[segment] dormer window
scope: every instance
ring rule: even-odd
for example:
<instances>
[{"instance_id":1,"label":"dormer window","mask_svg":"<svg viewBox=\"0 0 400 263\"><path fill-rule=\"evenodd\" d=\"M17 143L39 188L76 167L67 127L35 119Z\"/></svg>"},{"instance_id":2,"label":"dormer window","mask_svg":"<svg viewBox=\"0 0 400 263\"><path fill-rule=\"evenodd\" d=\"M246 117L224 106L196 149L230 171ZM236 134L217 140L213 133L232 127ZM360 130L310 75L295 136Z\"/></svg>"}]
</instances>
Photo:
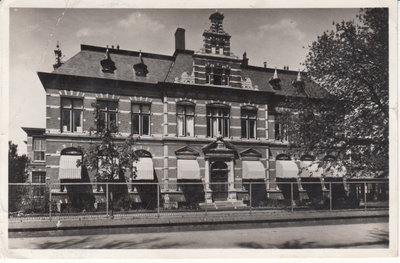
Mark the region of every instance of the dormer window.
<instances>
[{"instance_id":1,"label":"dormer window","mask_svg":"<svg viewBox=\"0 0 400 263\"><path fill-rule=\"evenodd\" d=\"M216 52L216 48L217 47L213 46L211 48L211 53L215 54Z\"/></svg>"},{"instance_id":2,"label":"dormer window","mask_svg":"<svg viewBox=\"0 0 400 263\"><path fill-rule=\"evenodd\" d=\"M138 63L133 66L135 73L136 76L139 76L146 77L148 73L147 65L145 65L143 60L141 52L139 54L140 63Z\"/></svg>"},{"instance_id":3,"label":"dormer window","mask_svg":"<svg viewBox=\"0 0 400 263\"><path fill-rule=\"evenodd\" d=\"M109 53L108 48L106 51L106 58L101 61L100 63L102 67L102 71L105 73L114 73L114 72L116 69L115 63L112 60Z\"/></svg>"},{"instance_id":4,"label":"dormer window","mask_svg":"<svg viewBox=\"0 0 400 263\"><path fill-rule=\"evenodd\" d=\"M275 71L273 76L269 81L270 84L274 90L279 90L281 89L281 85L280 83L281 81L278 76L277 70L275 67Z\"/></svg>"},{"instance_id":5,"label":"dormer window","mask_svg":"<svg viewBox=\"0 0 400 263\"><path fill-rule=\"evenodd\" d=\"M214 68L213 80L213 84L216 85L222 85L222 75L223 71L222 68L218 67L216 68Z\"/></svg>"},{"instance_id":6,"label":"dormer window","mask_svg":"<svg viewBox=\"0 0 400 263\"><path fill-rule=\"evenodd\" d=\"M205 71L206 69L206 84L210 84L211 82L211 68L210 66L206 66Z\"/></svg>"}]
</instances>

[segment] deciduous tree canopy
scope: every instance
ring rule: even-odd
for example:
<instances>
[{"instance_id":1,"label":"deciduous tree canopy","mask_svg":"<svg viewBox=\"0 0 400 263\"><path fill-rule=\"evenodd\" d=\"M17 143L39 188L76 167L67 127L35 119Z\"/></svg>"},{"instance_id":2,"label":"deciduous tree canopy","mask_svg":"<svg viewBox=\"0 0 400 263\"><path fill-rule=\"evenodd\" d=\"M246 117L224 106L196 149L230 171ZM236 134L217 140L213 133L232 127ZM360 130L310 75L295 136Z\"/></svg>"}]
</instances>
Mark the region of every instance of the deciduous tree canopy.
<instances>
[{"instance_id":1,"label":"deciduous tree canopy","mask_svg":"<svg viewBox=\"0 0 400 263\"><path fill-rule=\"evenodd\" d=\"M309 46L309 51L305 63L308 78L318 84L328 92L325 99L319 102L306 100L300 102L289 98L282 104L298 110L298 114L283 114L282 118L286 120L289 126L288 130L294 147L300 147L322 153L335 153L350 168L351 176L385 176L388 172L388 163L389 93L388 34L388 9L380 8L376 9L361 9L355 21L345 21L335 24L335 30L325 32Z\"/></svg>"}]
</instances>

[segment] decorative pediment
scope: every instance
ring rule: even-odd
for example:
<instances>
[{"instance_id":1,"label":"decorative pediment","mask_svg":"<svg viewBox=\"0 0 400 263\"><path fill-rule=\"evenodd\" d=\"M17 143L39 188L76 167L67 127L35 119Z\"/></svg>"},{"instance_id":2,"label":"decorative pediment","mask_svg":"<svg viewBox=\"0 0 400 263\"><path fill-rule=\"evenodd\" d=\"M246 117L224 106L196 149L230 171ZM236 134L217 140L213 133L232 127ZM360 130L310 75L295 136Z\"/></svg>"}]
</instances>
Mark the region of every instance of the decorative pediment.
<instances>
[{"instance_id":1,"label":"decorative pediment","mask_svg":"<svg viewBox=\"0 0 400 263\"><path fill-rule=\"evenodd\" d=\"M194 84L195 82L194 72L193 71L191 75L190 76L187 72L183 72L180 78L176 77L174 81L176 83L190 84Z\"/></svg>"},{"instance_id":2,"label":"decorative pediment","mask_svg":"<svg viewBox=\"0 0 400 263\"><path fill-rule=\"evenodd\" d=\"M224 140L222 136L220 136L213 142L207 145L202 148L204 153L206 157L225 158L237 158L238 154L236 148L230 143Z\"/></svg>"},{"instance_id":3,"label":"decorative pediment","mask_svg":"<svg viewBox=\"0 0 400 263\"><path fill-rule=\"evenodd\" d=\"M242 88L249 89L251 89L258 90L258 86L256 85L253 86L252 84L252 80L248 77L245 77L247 78L241 80L241 84Z\"/></svg>"},{"instance_id":4,"label":"decorative pediment","mask_svg":"<svg viewBox=\"0 0 400 263\"><path fill-rule=\"evenodd\" d=\"M175 151L175 153L177 156L179 155L183 156L181 155L188 156L199 156L199 153L195 150L188 146L185 146Z\"/></svg>"},{"instance_id":5,"label":"decorative pediment","mask_svg":"<svg viewBox=\"0 0 400 263\"><path fill-rule=\"evenodd\" d=\"M243 157L253 157L260 158L262 157L261 153L260 153L255 150L251 148L245 150L241 152L240 151L240 156Z\"/></svg>"},{"instance_id":6,"label":"decorative pediment","mask_svg":"<svg viewBox=\"0 0 400 263\"><path fill-rule=\"evenodd\" d=\"M140 63L138 63L134 65L133 66L136 76L141 76L146 77L149 72L147 68L147 65L144 63L141 52L140 50L139 55Z\"/></svg>"}]
</instances>

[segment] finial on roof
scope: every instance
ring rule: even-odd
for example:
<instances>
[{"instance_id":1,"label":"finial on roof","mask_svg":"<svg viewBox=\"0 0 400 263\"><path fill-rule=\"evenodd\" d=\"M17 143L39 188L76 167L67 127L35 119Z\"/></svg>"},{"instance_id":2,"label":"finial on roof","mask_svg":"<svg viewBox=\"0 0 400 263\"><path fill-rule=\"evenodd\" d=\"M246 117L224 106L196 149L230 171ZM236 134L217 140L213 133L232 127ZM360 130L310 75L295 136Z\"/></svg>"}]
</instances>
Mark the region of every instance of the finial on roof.
<instances>
[{"instance_id":1,"label":"finial on roof","mask_svg":"<svg viewBox=\"0 0 400 263\"><path fill-rule=\"evenodd\" d=\"M272 79L279 79L277 71L277 70L276 66L275 69L274 74Z\"/></svg>"},{"instance_id":2,"label":"finial on roof","mask_svg":"<svg viewBox=\"0 0 400 263\"><path fill-rule=\"evenodd\" d=\"M63 57L62 52L60 48L60 43L61 42L57 41L56 49L54 50L55 56L55 64L53 64L53 66L54 70L55 70L61 66L63 64L62 59Z\"/></svg>"},{"instance_id":3,"label":"finial on roof","mask_svg":"<svg viewBox=\"0 0 400 263\"><path fill-rule=\"evenodd\" d=\"M300 69L298 71L297 79L296 80L297 82L301 82L302 80Z\"/></svg>"}]
</instances>

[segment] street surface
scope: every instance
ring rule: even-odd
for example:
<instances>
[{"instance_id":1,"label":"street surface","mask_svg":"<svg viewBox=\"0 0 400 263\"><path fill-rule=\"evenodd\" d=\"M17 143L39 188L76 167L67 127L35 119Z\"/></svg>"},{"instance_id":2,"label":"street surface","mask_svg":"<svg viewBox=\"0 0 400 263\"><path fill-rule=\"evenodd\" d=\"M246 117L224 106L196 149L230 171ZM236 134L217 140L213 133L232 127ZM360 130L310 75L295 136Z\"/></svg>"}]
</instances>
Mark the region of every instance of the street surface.
<instances>
[{"instance_id":1,"label":"street surface","mask_svg":"<svg viewBox=\"0 0 400 263\"><path fill-rule=\"evenodd\" d=\"M278 248L372 248L388 248L388 223L369 223L367 224L325 225L294 227L265 228L200 231L149 233L110 234L104 235L60 236L56 236L21 238L9 238L9 249L15 249L19 248L28 249L99 249L107 248L122 249L136 249L199 248L253 248L257 249Z\"/></svg>"}]
</instances>

